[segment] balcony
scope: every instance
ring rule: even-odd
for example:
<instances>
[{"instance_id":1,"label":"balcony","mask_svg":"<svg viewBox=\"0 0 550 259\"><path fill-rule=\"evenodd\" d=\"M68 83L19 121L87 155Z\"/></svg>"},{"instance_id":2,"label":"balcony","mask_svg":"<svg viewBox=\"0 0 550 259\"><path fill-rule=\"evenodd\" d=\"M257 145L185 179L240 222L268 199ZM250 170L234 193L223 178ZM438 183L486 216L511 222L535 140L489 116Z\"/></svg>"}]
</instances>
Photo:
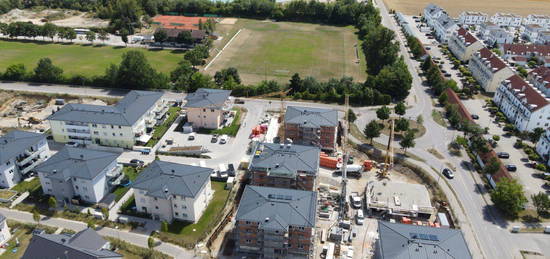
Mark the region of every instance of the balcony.
<instances>
[{"instance_id":1,"label":"balcony","mask_svg":"<svg viewBox=\"0 0 550 259\"><path fill-rule=\"evenodd\" d=\"M106 176L112 178L117 177L122 174L122 170L123 166L121 164L117 164L113 169L108 171L106 174Z\"/></svg>"},{"instance_id":2,"label":"balcony","mask_svg":"<svg viewBox=\"0 0 550 259\"><path fill-rule=\"evenodd\" d=\"M37 162L42 160L39 158L35 158L24 164L23 165L18 167L18 170L19 168L21 174L25 174L32 170L33 169L40 163Z\"/></svg>"},{"instance_id":3,"label":"balcony","mask_svg":"<svg viewBox=\"0 0 550 259\"><path fill-rule=\"evenodd\" d=\"M21 166L25 165L37 157L40 152L36 152L28 154L27 155L27 150L25 153L26 155L17 159L16 162L17 165Z\"/></svg>"}]
</instances>

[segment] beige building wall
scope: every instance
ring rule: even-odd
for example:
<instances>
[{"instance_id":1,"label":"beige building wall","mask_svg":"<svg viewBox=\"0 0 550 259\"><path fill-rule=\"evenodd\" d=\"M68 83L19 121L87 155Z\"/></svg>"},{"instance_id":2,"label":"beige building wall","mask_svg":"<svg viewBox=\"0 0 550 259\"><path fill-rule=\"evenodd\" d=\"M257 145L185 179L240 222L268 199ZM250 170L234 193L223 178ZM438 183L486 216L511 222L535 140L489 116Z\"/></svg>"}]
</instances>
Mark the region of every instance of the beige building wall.
<instances>
[{"instance_id":1,"label":"beige building wall","mask_svg":"<svg viewBox=\"0 0 550 259\"><path fill-rule=\"evenodd\" d=\"M222 122L223 118L223 112L221 109L201 108L187 108L187 117L188 121L193 123L193 128L217 129L219 128Z\"/></svg>"},{"instance_id":2,"label":"beige building wall","mask_svg":"<svg viewBox=\"0 0 550 259\"><path fill-rule=\"evenodd\" d=\"M505 80L514 75L514 73L509 67L505 67L496 73L493 74L492 80L489 81L485 87L485 91L488 92L496 92L498 86Z\"/></svg>"}]
</instances>

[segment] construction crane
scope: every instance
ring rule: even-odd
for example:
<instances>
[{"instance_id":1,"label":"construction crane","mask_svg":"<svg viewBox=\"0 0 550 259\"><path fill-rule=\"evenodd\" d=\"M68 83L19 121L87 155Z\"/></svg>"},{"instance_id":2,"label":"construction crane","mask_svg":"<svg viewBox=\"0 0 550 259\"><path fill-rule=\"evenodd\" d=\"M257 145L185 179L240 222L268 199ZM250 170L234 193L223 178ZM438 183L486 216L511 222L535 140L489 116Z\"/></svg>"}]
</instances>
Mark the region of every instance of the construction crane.
<instances>
[{"instance_id":1,"label":"construction crane","mask_svg":"<svg viewBox=\"0 0 550 259\"><path fill-rule=\"evenodd\" d=\"M389 172L389 170L393 167L394 161L393 141L394 137L394 121L392 118L390 121L390 133L386 151L385 159L384 164L380 172L379 173L379 177L382 178L388 178Z\"/></svg>"},{"instance_id":2,"label":"construction crane","mask_svg":"<svg viewBox=\"0 0 550 259\"><path fill-rule=\"evenodd\" d=\"M349 127L349 95L345 95L345 125L346 129L343 130L342 137L342 152L343 156L342 163L342 176L340 204L340 220L345 219L347 214L347 206L346 202L347 192L347 164L349 156L347 152L346 146L347 142L347 130Z\"/></svg>"}]
</instances>

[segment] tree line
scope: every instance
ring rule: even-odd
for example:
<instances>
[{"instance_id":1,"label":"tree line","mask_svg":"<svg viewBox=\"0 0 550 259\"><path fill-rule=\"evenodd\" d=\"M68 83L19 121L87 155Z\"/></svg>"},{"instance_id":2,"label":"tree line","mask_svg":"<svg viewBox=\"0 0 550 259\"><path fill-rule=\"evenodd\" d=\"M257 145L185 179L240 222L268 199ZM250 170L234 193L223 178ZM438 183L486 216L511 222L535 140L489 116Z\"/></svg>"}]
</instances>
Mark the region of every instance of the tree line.
<instances>
[{"instance_id":1,"label":"tree line","mask_svg":"<svg viewBox=\"0 0 550 259\"><path fill-rule=\"evenodd\" d=\"M71 41L77 38L77 33L73 28L67 27L63 27L50 23L46 23L43 25L37 25L30 22L15 22L10 24L0 23L0 33L9 36L10 38L27 37L34 39L41 36L44 40L48 37L53 42L55 37ZM99 30L99 32L89 31L85 33L85 38L92 43L97 39L104 41L109 39L107 31L103 30ZM127 43L128 40L127 35L123 31L122 36L122 40Z\"/></svg>"}]
</instances>

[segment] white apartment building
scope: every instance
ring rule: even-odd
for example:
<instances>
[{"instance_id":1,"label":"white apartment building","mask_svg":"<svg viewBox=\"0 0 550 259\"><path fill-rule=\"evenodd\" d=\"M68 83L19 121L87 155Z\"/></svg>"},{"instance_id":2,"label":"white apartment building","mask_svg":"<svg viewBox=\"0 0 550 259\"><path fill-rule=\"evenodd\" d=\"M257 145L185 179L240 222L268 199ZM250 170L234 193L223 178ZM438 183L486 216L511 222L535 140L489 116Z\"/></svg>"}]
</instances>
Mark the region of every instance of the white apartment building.
<instances>
[{"instance_id":1,"label":"white apartment building","mask_svg":"<svg viewBox=\"0 0 550 259\"><path fill-rule=\"evenodd\" d=\"M504 80L515 74L514 71L506 65L506 63L495 54L487 48L483 48L475 53L472 57L469 62L469 67L472 75L484 89L487 92L495 92L499 84Z\"/></svg>"},{"instance_id":2,"label":"white apartment building","mask_svg":"<svg viewBox=\"0 0 550 259\"><path fill-rule=\"evenodd\" d=\"M513 75L501 83L497 89L493 100L500 108L500 109L505 115L516 127L520 131L531 131L536 128L548 128L550 124L550 105L548 105L549 101L542 93L529 84L518 75Z\"/></svg>"},{"instance_id":3,"label":"white apartment building","mask_svg":"<svg viewBox=\"0 0 550 259\"><path fill-rule=\"evenodd\" d=\"M524 29L521 35L522 38L531 42L536 43L538 39L540 33L544 31L544 28L539 25L535 24L527 24L529 25L524 25Z\"/></svg>"},{"instance_id":4,"label":"white apartment building","mask_svg":"<svg viewBox=\"0 0 550 259\"><path fill-rule=\"evenodd\" d=\"M0 215L0 246L2 246L11 238L11 234L9 228L7 224L7 220L5 216L1 214Z\"/></svg>"},{"instance_id":5,"label":"white apartment building","mask_svg":"<svg viewBox=\"0 0 550 259\"><path fill-rule=\"evenodd\" d=\"M495 13L490 19L491 22L495 24L500 26L513 27L519 27L522 23L522 17L518 15L509 13Z\"/></svg>"},{"instance_id":6,"label":"white apartment building","mask_svg":"<svg viewBox=\"0 0 550 259\"><path fill-rule=\"evenodd\" d=\"M514 34L508 31L501 28L497 28L499 29L490 30L487 35L484 39L488 45L488 46L492 46L496 43L500 45L501 44L509 44L513 43L514 39Z\"/></svg>"},{"instance_id":7,"label":"white apartment building","mask_svg":"<svg viewBox=\"0 0 550 259\"><path fill-rule=\"evenodd\" d=\"M229 98L231 91L226 90L199 88L193 93L187 95L185 99L187 101L183 108L186 109L188 122L192 123L194 129L204 128L209 129L218 129L223 125L225 117L230 111L230 103Z\"/></svg>"},{"instance_id":8,"label":"white apartment building","mask_svg":"<svg viewBox=\"0 0 550 259\"><path fill-rule=\"evenodd\" d=\"M540 91L548 98L550 98L550 68L542 66L540 66L529 72L527 79L530 83Z\"/></svg>"},{"instance_id":9,"label":"white apartment building","mask_svg":"<svg viewBox=\"0 0 550 259\"><path fill-rule=\"evenodd\" d=\"M536 145L536 150L539 155L544 159L547 160L548 165L550 165L550 128L547 128L545 132L540 138Z\"/></svg>"},{"instance_id":10,"label":"white apartment building","mask_svg":"<svg viewBox=\"0 0 550 259\"><path fill-rule=\"evenodd\" d=\"M435 31L435 36L439 41L443 43L447 43L453 32L457 30L458 26L454 20L445 13L444 13L434 20L433 27Z\"/></svg>"},{"instance_id":11,"label":"white apartment building","mask_svg":"<svg viewBox=\"0 0 550 259\"><path fill-rule=\"evenodd\" d=\"M69 202L74 199L83 201L87 203L99 203L115 186L119 184L124 177L122 173L122 166L116 162L121 154L80 148L66 147L41 164L36 168L44 194L51 195L60 201Z\"/></svg>"},{"instance_id":12,"label":"white apartment building","mask_svg":"<svg viewBox=\"0 0 550 259\"><path fill-rule=\"evenodd\" d=\"M155 160L144 169L139 175L132 186L134 193L137 211L143 213L151 214L152 219L170 222L177 220L193 222L197 222L206 208L213 196L213 192L211 185L210 176L213 170L209 168L180 164Z\"/></svg>"},{"instance_id":13,"label":"white apartment building","mask_svg":"<svg viewBox=\"0 0 550 259\"><path fill-rule=\"evenodd\" d=\"M115 105L109 106L82 104L68 104L47 118L50 124L54 141L65 143L70 141L85 144L94 144L117 147L131 148L136 144L145 144L151 137L153 127L163 121L168 108L165 102L162 98L163 93L159 92L145 91L131 91Z\"/></svg>"},{"instance_id":14,"label":"white apartment building","mask_svg":"<svg viewBox=\"0 0 550 259\"><path fill-rule=\"evenodd\" d=\"M550 30L546 31L542 31L538 33L538 36L535 42L536 44L549 45L550 45Z\"/></svg>"},{"instance_id":15,"label":"white apartment building","mask_svg":"<svg viewBox=\"0 0 550 259\"><path fill-rule=\"evenodd\" d=\"M453 33L448 43L448 48L456 57L462 61L468 61L472 56L476 52L486 46L473 35L469 32L463 28L459 28L458 30Z\"/></svg>"},{"instance_id":16,"label":"white apartment building","mask_svg":"<svg viewBox=\"0 0 550 259\"><path fill-rule=\"evenodd\" d=\"M11 188L20 182L24 175L25 175L31 171L39 164L43 161L48 158L50 151L45 135L36 133L14 130L0 137L0 187L5 188Z\"/></svg>"},{"instance_id":17,"label":"white apartment building","mask_svg":"<svg viewBox=\"0 0 550 259\"><path fill-rule=\"evenodd\" d=\"M462 12L459 16L459 22L460 24L469 25L476 25L481 24L486 22L488 18L488 16L486 13L474 11L464 11L466 12Z\"/></svg>"},{"instance_id":18,"label":"white apartment building","mask_svg":"<svg viewBox=\"0 0 550 259\"><path fill-rule=\"evenodd\" d=\"M433 27L434 25L433 26L435 19L436 19L444 13L445 13L444 9L434 4L430 3L427 7L424 8L424 19L425 19L428 26Z\"/></svg>"},{"instance_id":19,"label":"white apartment building","mask_svg":"<svg viewBox=\"0 0 550 259\"><path fill-rule=\"evenodd\" d=\"M524 18L523 20L523 24L529 25L530 24L535 24L545 28L550 29L550 16L548 15L541 15L535 14L531 14Z\"/></svg>"}]
</instances>

